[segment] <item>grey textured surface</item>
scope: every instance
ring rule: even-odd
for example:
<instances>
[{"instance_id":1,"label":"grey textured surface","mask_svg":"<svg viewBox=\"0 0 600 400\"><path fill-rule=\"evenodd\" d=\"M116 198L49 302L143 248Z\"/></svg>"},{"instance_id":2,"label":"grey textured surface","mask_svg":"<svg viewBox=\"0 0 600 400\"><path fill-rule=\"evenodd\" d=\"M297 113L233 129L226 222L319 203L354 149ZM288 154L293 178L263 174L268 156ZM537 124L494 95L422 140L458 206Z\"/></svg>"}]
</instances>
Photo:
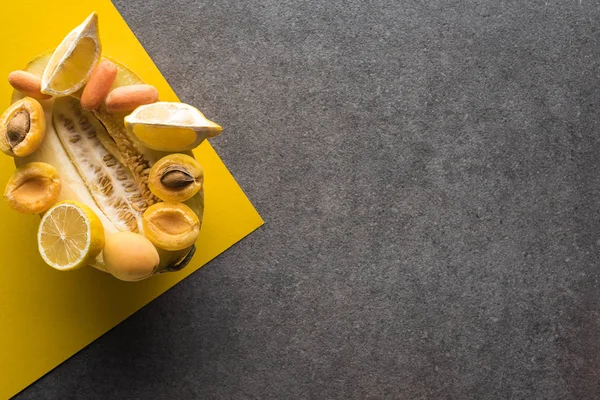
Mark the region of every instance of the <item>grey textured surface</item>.
<instances>
[{"instance_id":1,"label":"grey textured surface","mask_svg":"<svg viewBox=\"0 0 600 400\"><path fill-rule=\"evenodd\" d=\"M266 221L265 226L26 390L18 399L60 398L108 399L600 399L599 151L600 3L592 0L370 1L119 1L115 3L182 100L197 105L226 128L212 143Z\"/></svg>"}]
</instances>

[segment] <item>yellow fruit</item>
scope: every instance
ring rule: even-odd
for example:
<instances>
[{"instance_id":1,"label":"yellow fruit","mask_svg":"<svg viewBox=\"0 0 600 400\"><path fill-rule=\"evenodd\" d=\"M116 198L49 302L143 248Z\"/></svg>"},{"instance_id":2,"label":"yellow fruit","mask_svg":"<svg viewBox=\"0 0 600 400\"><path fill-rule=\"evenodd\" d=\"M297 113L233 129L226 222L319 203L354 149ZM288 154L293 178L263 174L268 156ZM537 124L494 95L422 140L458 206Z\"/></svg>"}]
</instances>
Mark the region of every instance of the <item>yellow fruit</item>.
<instances>
[{"instance_id":1,"label":"yellow fruit","mask_svg":"<svg viewBox=\"0 0 600 400\"><path fill-rule=\"evenodd\" d=\"M57 96L67 96L77 91L84 85L100 58L101 48L98 31L98 16L94 11L85 21L70 32L63 40L53 53L42 75L41 89L42 93Z\"/></svg>"},{"instance_id":2,"label":"yellow fruit","mask_svg":"<svg viewBox=\"0 0 600 400\"><path fill-rule=\"evenodd\" d=\"M174 251L185 249L193 245L198 237L200 229L200 223L198 218L191 208L181 203L157 203L146 210L143 215L143 222L144 232L147 238L158 247L165 250Z\"/></svg>"},{"instance_id":3,"label":"yellow fruit","mask_svg":"<svg viewBox=\"0 0 600 400\"><path fill-rule=\"evenodd\" d=\"M175 152L187 151L196 147L204 140L218 135L223 130L221 126L209 120L197 109L187 104L167 102L159 102L139 107L125 118L125 125L130 133L134 135L147 147L153 150Z\"/></svg>"},{"instance_id":4,"label":"yellow fruit","mask_svg":"<svg viewBox=\"0 0 600 400\"><path fill-rule=\"evenodd\" d=\"M62 187L58 201L73 200L88 205L102 221L107 236L122 230L130 230L131 214L138 222L138 232L143 232L142 216L147 207L161 200L152 194L148 186L148 177L151 167L167 154L142 146L137 139L127 132L123 122L126 113L109 113L103 104L91 113L82 111L79 100L84 90L80 89L69 96L42 102L47 116L52 115L47 121L46 136L38 150L26 157L14 158L18 167L31 162L45 162L53 165L60 175ZM160 263L155 273L182 269L190 260L195 246L191 245L181 250L172 251L156 248L160 258ZM145 83L127 67L115 60L111 60L117 67L117 76L110 90L126 85L135 85ZM25 67L25 71L41 76L53 52L49 52L38 56ZM204 205L202 187L197 194L185 202L196 214L201 222ZM102 251L90 264L101 270L107 271ZM24 97L22 93L14 90L11 102L18 101ZM112 210L120 210L124 207L135 209L129 213L118 212L111 214ZM102 193L101 189L106 190L106 198L101 200ZM128 227L123 229L121 221Z\"/></svg>"},{"instance_id":5,"label":"yellow fruit","mask_svg":"<svg viewBox=\"0 0 600 400\"><path fill-rule=\"evenodd\" d=\"M95 257L102 251L105 243L104 229L102 223L94 212L88 207L82 203L70 201L65 201L56 205L46 212L41 221L38 232L38 249L45 262L53 268L63 271L76 269L84 266L94 261Z\"/></svg>"},{"instance_id":6,"label":"yellow fruit","mask_svg":"<svg viewBox=\"0 0 600 400\"><path fill-rule=\"evenodd\" d=\"M23 157L29 155L38 149L45 136L46 130L46 123L44 111L40 103L36 100L30 97L25 97L9 107L0 118L0 150L4 153L11 156Z\"/></svg>"},{"instance_id":7,"label":"yellow fruit","mask_svg":"<svg viewBox=\"0 0 600 400\"><path fill-rule=\"evenodd\" d=\"M148 181L149 188L154 195L164 201L173 202L183 202L191 198L201 189L204 178L203 168L194 158L184 154L174 153L166 156L160 159L150 170Z\"/></svg>"},{"instance_id":8,"label":"yellow fruit","mask_svg":"<svg viewBox=\"0 0 600 400\"><path fill-rule=\"evenodd\" d=\"M140 234L129 232L118 232L111 235L107 236L103 253L104 260L106 264L106 270L119 279L126 281L135 281L143 279L152 275L156 270L160 263L160 258L158 252L152 243L146 238Z\"/></svg>"},{"instance_id":9,"label":"yellow fruit","mask_svg":"<svg viewBox=\"0 0 600 400\"><path fill-rule=\"evenodd\" d=\"M8 202L10 207L19 212L27 214L39 214L49 209L57 200L61 191L61 180L56 169L52 165L41 162L33 162L24 165L15 171L7 183L4 195L4 197Z\"/></svg>"}]
</instances>

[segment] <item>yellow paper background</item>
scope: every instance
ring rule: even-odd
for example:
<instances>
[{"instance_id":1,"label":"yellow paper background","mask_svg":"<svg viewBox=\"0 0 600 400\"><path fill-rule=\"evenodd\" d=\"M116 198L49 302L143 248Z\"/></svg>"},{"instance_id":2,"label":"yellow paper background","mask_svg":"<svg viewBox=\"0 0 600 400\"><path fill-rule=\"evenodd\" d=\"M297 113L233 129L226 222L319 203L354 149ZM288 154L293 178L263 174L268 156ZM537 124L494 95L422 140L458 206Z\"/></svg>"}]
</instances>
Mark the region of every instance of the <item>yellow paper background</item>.
<instances>
[{"instance_id":1,"label":"yellow paper background","mask_svg":"<svg viewBox=\"0 0 600 400\"><path fill-rule=\"evenodd\" d=\"M92 268L71 272L60 272L47 267L38 255L35 236L39 220L37 216L20 215L8 208L5 202L0 202L0 362L0 398L9 398L55 367L261 225L262 220L210 145L204 142L194 153L205 169L205 214L196 254L191 263L181 272L161 275L139 283L124 283ZM156 86L163 101L177 101L177 97L111 2L107 0L86 1L76 0L45 1L41 0L12 1L0 0L0 77L6 77L10 71L22 68L34 56L57 46L65 35L93 11L98 11L103 54L125 63L147 82ZM14 168L12 159L3 155L0 159L0 187L3 188ZM8 107L12 91L6 80L0 80L0 112ZM227 135L227 121L216 121L222 123Z\"/></svg>"}]
</instances>

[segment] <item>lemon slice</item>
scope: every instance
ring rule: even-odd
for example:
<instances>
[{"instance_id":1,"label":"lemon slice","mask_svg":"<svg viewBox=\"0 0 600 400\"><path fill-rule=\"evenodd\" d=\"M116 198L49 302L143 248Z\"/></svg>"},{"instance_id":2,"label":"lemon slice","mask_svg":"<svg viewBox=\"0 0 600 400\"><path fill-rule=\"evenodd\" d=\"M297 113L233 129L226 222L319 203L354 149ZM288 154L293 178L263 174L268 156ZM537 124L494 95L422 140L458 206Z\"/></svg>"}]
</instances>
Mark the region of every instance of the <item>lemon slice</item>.
<instances>
[{"instance_id":1,"label":"lemon slice","mask_svg":"<svg viewBox=\"0 0 600 400\"><path fill-rule=\"evenodd\" d=\"M53 53L42 75L41 89L42 93L57 96L66 96L75 92L84 85L99 60L101 52L101 46L98 34L98 16L94 11L85 21L70 32L63 40Z\"/></svg>"},{"instance_id":2,"label":"lemon slice","mask_svg":"<svg viewBox=\"0 0 600 400\"><path fill-rule=\"evenodd\" d=\"M103 225L95 213L88 207L78 202L64 201L54 206L46 212L41 221L37 236L39 252L46 263L57 270L65 271L80 268L91 262L103 250L105 237Z\"/></svg>"},{"instance_id":3,"label":"lemon slice","mask_svg":"<svg viewBox=\"0 0 600 400\"><path fill-rule=\"evenodd\" d=\"M205 139L216 136L221 133L222 127L206 118L199 110L187 104L171 102L158 102L138 107L125 118L125 125L131 134L135 136L148 148L159 151L178 152L190 150L196 147Z\"/></svg>"}]
</instances>

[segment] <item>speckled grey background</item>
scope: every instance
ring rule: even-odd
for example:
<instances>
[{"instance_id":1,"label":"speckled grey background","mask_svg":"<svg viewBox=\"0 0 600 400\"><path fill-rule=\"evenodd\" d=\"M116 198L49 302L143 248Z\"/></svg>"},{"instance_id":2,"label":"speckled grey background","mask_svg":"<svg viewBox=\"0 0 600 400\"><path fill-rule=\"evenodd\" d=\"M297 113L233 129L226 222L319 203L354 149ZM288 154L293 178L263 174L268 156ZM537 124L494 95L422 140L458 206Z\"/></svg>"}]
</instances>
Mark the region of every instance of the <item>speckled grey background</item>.
<instances>
[{"instance_id":1,"label":"speckled grey background","mask_svg":"<svg viewBox=\"0 0 600 400\"><path fill-rule=\"evenodd\" d=\"M212 143L264 218L266 225L22 393L21 399L600 399L600 90L600 1L586 0L274 1L119 1L115 3L182 100L197 105L226 128Z\"/></svg>"}]
</instances>

